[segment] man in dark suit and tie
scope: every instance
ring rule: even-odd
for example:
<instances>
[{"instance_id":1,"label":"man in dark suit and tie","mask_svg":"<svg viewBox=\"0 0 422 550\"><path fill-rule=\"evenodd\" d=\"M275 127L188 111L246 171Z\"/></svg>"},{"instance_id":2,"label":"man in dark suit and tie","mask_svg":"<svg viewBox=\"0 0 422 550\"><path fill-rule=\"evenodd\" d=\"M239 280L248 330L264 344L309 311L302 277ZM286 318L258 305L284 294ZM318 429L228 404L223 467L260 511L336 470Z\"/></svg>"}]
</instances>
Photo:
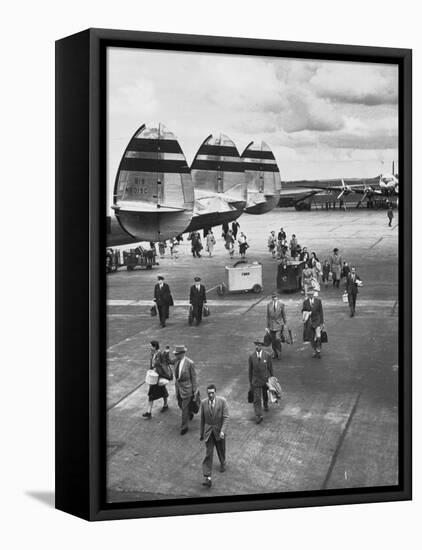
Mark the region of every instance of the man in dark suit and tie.
<instances>
[{"instance_id":1,"label":"man in dark suit and tie","mask_svg":"<svg viewBox=\"0 0 422 550\"><path fill-rule=\"evenodd\" d=\"M261 423L263 419L262 412L262 400L264 405L264 410L268 412L268 393L267 382L269 377L273 375L271 355L262 349L263 343L259 339L254 342L256 349L249 357L249 378L250 388L253 392L253 402L255 415L257 424Z\"/></svg>"},{"instance_id":2,"label":"man in dark suit and tie","mask_svg":"<svg viewBox=\"0 0 422 550\"><path fill-rule=\"evenodd\" d=\"M203 486L211 487L211 477L213 460L214 448L216 448L218 457L220 461L220 471L224 473L226 465L225 445L226 435L226 430L229 417L227 404L225 399L216 395L216 385L210 384L207 388L207 393L208 397L201 402L201 406L200 441L205 440L206 454L202 464L202 468L205 479Z\"/></svg>"},{"instance_id":3,"label":"man in dark suit and tie","mask_svg":"<svg viewBox=\"0 0 422 550\"><path fill-rule=\"evenodd\" d=\"M311 357L321 359L321 331L324 326L324 320L322 304L321 300L314 295L314 289L310 286L307 293L308 297L303 301L302 313L304 320L308 325L311 330L312 336L311 341L314 352Z\"/></svg>"},{"instance_id":4,"label":"man in dark suit and tie","mask_svg":"<svg viewBox=\"0 0 422 550\"><path fill-rule=\"evenodd\" d=\"M161 275L158 276L158 282L154 288L154 301L156 304L158 310L160 323L162 327L166 327L166 321L169 317L169 306L173 306L173 299L171 294L170 289L168 284L164 282L164 277Z\"/></svg>"},{"instance_id":5,"label":"man in dark suit and tie","mask_svg":"<svg viewBox=\"0 0 422 550\"><path fill-rule=\"evenodd\" d=\"M350 315L352 318L355 314L356 302L358 290L358 286L362 284L360 278L356 273L356 270L354 266L352 266L346 280L346 288L348 296L348 300L350 311Z\"/></svg>"},{"instance_id":6,"label":"man in dark suit and tie","mask_svg":"<svg viewBox=\"0 0 422 550\"><path fill-rule=\"evenodd\" d=\"M175 388L178 405L182 412L181 435L187 434L188 428L188 422L193 418L193 414L190 413L190 403L197 390L196 370L193 361L185 355L187 350L187 348L183 345L177 345L174 351L175 359L173 362L175 365Z\"/></svg>"},{"instance_id":7,"label":"man in dark suit and tie","mask_svg":"<svg viewBox=\"0 0 422 550\"><path fill-rule=\"evenodd\" d=\"M192 324L194 319L197 326L201 323L204 303L207 303L206 296L206 291L205 287L201 282L201 278L197 276L194 279L195 284L191 286L189 299L192 309L192 314L190 317L190 324Z\"/></svg>"}]
</instances>

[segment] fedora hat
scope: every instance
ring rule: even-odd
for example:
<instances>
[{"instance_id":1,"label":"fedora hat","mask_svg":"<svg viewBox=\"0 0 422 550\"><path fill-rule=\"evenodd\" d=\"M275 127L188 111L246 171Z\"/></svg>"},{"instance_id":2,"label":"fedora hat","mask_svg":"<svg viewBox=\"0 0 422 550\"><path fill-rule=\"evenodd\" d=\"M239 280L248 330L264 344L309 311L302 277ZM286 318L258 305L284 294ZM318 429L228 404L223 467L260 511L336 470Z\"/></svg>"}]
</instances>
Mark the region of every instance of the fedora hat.
<instances>
[{"instance_id":1,"label":"fedora hat","mask_svg":"<svg viewBox=\"0 0 422 550\"><path fill-rule=\"evenodd\" d=\"M172 352L176 355L179 354L184 353L188 350L187 349L184 345L176 345L175 350Z\"/></svg>"}]
</instances>

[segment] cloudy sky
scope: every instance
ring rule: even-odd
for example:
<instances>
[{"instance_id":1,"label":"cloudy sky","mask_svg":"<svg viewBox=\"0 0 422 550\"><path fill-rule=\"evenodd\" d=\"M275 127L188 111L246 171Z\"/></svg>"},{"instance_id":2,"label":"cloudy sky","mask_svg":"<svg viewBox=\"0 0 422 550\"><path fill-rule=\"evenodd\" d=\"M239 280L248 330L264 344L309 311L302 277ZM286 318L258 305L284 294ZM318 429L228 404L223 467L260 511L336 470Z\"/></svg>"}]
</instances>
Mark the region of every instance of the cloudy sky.
<instances>
[{"instance_id":1,"label":"cloudy sky","mask_svg":"<svg viewBox=\"0 0 422 550\"><path fill-rule=\"evenodd\" d=\"M383 171L390 172L392 162L398 159L398 69L394 65L335 62L212 54L186 53L136 49L110 48L108 52L108 187L112 188L120 159L130 138L138 127L147 122L162 122L176 135L189 164L203 140L210 134L226 133L235 143L240 154L250 141L266 141L273 151L278 163L282 180L353 177L372 177Z\"/></svg>"}]
</instances>

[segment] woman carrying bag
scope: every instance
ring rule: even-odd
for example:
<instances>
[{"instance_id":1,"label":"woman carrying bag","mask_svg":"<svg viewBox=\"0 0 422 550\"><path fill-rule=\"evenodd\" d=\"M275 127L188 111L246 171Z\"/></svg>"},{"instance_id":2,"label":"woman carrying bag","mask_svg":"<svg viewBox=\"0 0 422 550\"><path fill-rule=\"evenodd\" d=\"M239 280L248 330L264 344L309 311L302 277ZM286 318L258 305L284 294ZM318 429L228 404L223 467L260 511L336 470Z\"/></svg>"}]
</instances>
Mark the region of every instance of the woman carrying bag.
<instances>
[{"instance_id":1,"label":"woman carrying bag","mask_svg":"<svg viewBox=\"0 0 422 550\"><path fill-rule=\"evenodd\" d=\"M161 409L161 412L168 410L168 399L169 395L166 386L168 382L173 378L173 375L170 364L168 347L165 351L160 351L158 341L154 340L150 342L151 347L150 370L155 371L158 376L155 384L150 384L148 395L148 400L147 411L142 416L146 419L150 419L152 416L153 401L163 398L163 405Z\"/></svg>"}]
</instances>

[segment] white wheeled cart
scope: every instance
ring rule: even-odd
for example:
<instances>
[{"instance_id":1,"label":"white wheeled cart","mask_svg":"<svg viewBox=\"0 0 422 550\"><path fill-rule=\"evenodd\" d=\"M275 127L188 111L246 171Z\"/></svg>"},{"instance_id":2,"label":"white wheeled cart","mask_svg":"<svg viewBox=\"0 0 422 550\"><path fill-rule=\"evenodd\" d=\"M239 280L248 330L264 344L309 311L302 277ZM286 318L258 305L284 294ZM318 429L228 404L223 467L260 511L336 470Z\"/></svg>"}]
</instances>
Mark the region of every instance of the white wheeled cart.
<instances>
[{"instance_id":1,"label":"white wheeled cart","mask_svg":"<svg viewBox=\"0 0 422 550\"><path fill-rule=\"evenodd\" d=\"M238 261L232 266L225 266L226 276L226 282L221 283L217 288L217 293L222 296L228 292L246 292L251 291L259 294L263 290L262 281L262 264L255 262Z\"/></svg>"}]
</instances>

